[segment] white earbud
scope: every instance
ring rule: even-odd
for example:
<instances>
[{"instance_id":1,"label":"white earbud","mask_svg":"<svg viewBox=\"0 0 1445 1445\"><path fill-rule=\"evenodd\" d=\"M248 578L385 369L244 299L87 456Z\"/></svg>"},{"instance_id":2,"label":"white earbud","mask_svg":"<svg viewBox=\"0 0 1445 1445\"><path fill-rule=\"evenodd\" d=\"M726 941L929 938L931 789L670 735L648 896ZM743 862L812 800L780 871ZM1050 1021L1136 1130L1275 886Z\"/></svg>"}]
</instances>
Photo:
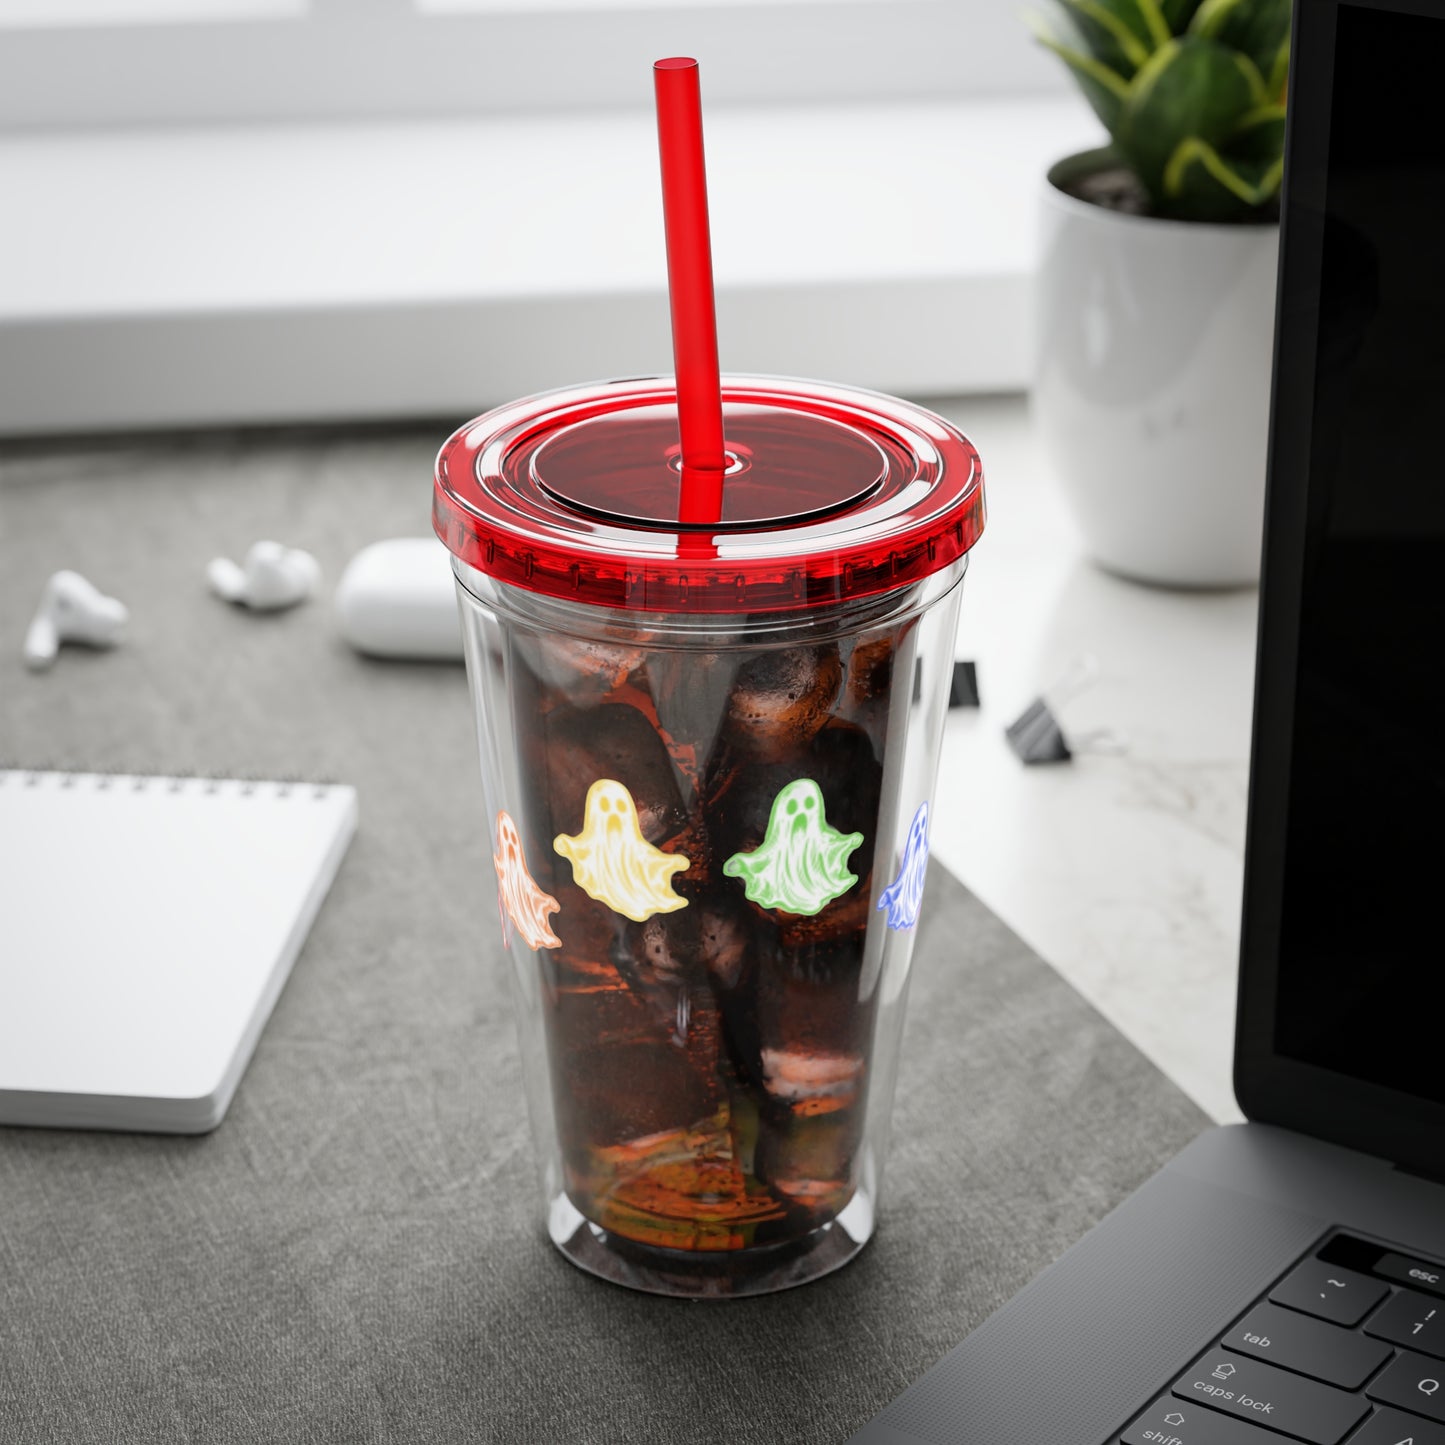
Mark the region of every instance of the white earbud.
<instances>
[{"instance_id":1,"label":"white earbud","mask_svg":"<svg viewBox=\"0 0 1445 1445\"><path fill-rule=\"evenodd\" d=\"M223 599L259 611L279 610L297 605L315 593L321 581L320 566L315 558L304 550L288 548L274 541L259 541L250 548L243 568L227 558L216 558L208 566L207 577L212 590Z\"/></svg>"},{"instance_id":2,"label":"white earbud","mask_svg":"<svg viewBox=\"0 0 1445 1445\"><path fill-rule=\"evenodd\" d=\"M24 646L25 663L33 670L44 670L54 664L61 643L70 642L97 648L109 648L116 644L129 616L128 610L121 602L105 595L78 573L63 569L53 574L46 583L38 609L27 631Z\"/></svg>"}]
</instances>

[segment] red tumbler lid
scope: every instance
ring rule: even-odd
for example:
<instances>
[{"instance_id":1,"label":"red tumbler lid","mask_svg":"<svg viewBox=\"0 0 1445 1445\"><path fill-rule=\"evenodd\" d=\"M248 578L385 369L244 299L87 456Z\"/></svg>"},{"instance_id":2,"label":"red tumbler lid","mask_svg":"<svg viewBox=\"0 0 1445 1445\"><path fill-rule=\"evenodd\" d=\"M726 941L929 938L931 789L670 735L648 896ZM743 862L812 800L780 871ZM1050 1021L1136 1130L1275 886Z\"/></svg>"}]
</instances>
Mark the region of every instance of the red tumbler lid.
<instances>
[{"instance_id":1,"label":"red tumbler lid","mask_svg":"<svg viewBox=\"0 0 1445 1445\"><path fill-rule=\"evenodd\" d=\"M630 379L556 391L503 406L465 425L445 443L437 460L433 521L437 533L457 558L484 574L528 590L601 606L666 612L737 613L795 609L872 595L910 584L948 566L971 548L985 525L983 475L976 449L956 428L921 407L866 391L782 378L723 377L723 410L729 463L720 521L696 527L677 523L680 465L675 391L670 377Z\"/></svg>"}]
</instances>

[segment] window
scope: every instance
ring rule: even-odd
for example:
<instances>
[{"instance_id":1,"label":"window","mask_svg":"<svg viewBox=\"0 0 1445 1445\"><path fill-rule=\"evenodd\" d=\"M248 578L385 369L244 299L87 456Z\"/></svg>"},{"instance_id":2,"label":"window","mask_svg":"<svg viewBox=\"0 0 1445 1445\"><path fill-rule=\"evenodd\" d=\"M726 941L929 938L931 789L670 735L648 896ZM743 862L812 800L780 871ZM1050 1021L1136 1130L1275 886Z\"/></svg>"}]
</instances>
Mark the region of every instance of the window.
<instances>
[{"instance_id":1,"label":"window","mask_svg":"<svg viewBox=\"0 0 1445 1445\"><path fill-rule=\"evenodd\" d=\"M574 377L666 370L669 360L650 63L663 54L696 54L703 63L725 367L830 376L913 394L1017 387L1026 375L1027 304L1039 176L1055 157L1095 140L1097 124L1003 0L0 0L0 185L13 221L0 235L0 433L442 413L454 415Z\"/></svg>"},{"instance_id":2,"label":"window","mask_svg":"<svg viewBox=\"0 0 1445 1445\"><path fill-rule=\"evenodd\" d=\"M196 23L305 14L307 0L0 0L0 30L24 28L33 29L168 23Z\"/></svg>"},{"instance_id":3,"label":"window","mask_svg":"<svg viewBox=\"0 0 1445 1445\"><path fill-rule=\"evenodd\" d=\"M859 100L1056 90L1060 70L1032 46L1012 6L993 0L0 0L0 128L387 116L650 106L649 63L660 54L691 53L702 59L708 104Z\"/></svg>"}]
</instances>

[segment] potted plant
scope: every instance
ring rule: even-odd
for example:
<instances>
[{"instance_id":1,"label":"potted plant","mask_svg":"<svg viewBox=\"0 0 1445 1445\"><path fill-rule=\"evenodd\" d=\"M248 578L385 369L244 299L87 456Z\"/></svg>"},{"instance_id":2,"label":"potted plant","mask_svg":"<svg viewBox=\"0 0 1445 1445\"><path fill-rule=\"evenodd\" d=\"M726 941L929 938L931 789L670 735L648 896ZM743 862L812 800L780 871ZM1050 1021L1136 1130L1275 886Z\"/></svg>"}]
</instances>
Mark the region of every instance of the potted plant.
<instances>
[{"instance_id":1,"label":"potted plant","mask_svg":"<svg viewBox=\"0 0 1445 1445\"><path fill-rule=\"evenodd\" d=\"M1287 0L1062 0L1046 17L1033 17L1040 40L1067 64L1111 137L1111 145L1065 158L1049 170L1036 309L1035 418L1096 562L1135 579L1177 586L1229 586L1257 580L1261 536L1290 16Z\"/></svg>"}]
</instances>

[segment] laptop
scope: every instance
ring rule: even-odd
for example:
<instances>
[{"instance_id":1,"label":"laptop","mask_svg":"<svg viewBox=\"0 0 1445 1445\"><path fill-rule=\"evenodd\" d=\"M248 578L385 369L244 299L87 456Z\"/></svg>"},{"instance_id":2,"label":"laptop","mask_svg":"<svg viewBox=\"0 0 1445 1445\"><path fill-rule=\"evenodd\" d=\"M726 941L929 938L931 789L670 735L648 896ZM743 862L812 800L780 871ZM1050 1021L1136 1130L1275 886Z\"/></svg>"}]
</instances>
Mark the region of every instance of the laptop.
<instances>
[{"instance_id":1,"label":"laptop","mask_svg":"<svg viewBox=\"0 0 1445 1445\"><path fill-rule=\"evenodd\" d=\"M861 1445L1445 1445L1445 5L1439 0L1297 0L1294 34L1235 1062L1235 1088L1247 1124L1210 1129L852 1438Z\"/></svg>"}]
</instances>

